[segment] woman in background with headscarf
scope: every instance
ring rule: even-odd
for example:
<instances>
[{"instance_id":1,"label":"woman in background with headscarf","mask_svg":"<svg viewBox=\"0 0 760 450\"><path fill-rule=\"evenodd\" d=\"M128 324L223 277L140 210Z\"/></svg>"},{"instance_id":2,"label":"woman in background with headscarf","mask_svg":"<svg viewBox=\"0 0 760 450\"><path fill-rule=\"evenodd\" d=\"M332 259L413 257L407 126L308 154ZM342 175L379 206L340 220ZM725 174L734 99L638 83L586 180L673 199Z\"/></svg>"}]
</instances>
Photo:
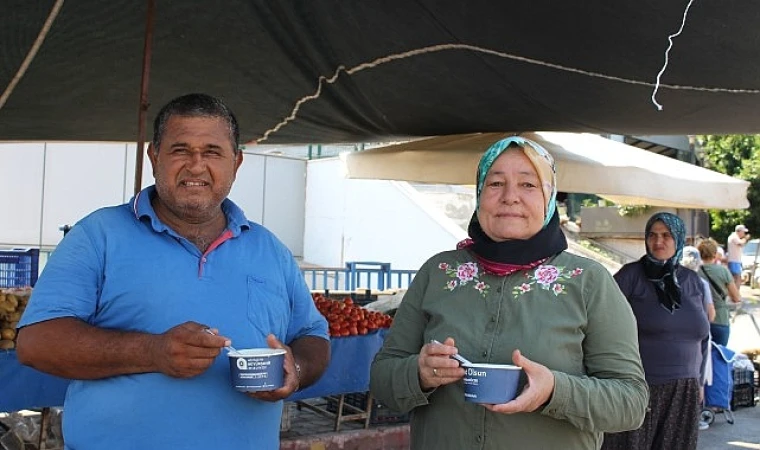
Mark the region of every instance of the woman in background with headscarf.
<instances>
[{"instance_id":1,"label":"woman in background with headscarf","mask_svg":"<svg viewBox=\"0 0 760 450\"><path fill-rule=\"evenodd\" d=\"M695 272L679 265L685 239L685 225L678 216L668 213L657 213L648 220L645 230L646 254L639 260L621 267L615 278L632 307L637 323L641 356L650 393L649 408L642 426L638 430L605 435L603 450L695 450L697 444L701 389L708 346L709 325L703 303L703 284Z\"/></svg>"},{"instance_id":2,"label":"woman in background with headscarf","mask_svg":"<svg viewBox=\"0 0 760 450\"><path fill-rule=\"evenodd\" d=\"M599 449L603 432L637 428L641 423L648 397L638 350L633 313L607 270L596 262L569 253L556 208L556 178L553 159L539 144L514 136L493 144L481 159L476 178L477 206L468 230L471 238L459 243L458 249L437 254L422 266L401 303L383 347L371 366L371 391L381 403L398 412L411 411L411 449L492 449L515 448ZM458 353L475 363L514 364L523 368L522 393L515 399L502 405L483 405L465 401L462 379L465 371L450 356ZM430 344L433 338L443 344Z\"/></svg>"}]
</instances>

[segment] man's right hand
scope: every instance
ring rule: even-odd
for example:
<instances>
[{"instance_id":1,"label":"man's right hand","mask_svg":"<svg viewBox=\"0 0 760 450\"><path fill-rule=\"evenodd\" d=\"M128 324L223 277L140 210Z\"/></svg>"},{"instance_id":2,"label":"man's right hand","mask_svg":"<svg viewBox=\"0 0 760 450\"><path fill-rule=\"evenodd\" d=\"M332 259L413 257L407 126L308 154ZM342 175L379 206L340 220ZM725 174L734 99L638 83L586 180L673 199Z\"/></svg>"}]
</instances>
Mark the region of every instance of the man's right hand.
<instances>
[{"instance_id":1,"label":"man's right hand","mask_svg":"<svg viewBox=\"0 0 760 450\"><path fill-rule=\"evenodd\" d=\"M160 335L156 335L150 350L151 358L158 372L177 378L189 378L199 375L207 370L213 363L215 359L226 345L230 345L230 340L215 333L211 334L206 331L210 327L194 322L186 322L170 329Z\"/></svg>"}]
</instances>

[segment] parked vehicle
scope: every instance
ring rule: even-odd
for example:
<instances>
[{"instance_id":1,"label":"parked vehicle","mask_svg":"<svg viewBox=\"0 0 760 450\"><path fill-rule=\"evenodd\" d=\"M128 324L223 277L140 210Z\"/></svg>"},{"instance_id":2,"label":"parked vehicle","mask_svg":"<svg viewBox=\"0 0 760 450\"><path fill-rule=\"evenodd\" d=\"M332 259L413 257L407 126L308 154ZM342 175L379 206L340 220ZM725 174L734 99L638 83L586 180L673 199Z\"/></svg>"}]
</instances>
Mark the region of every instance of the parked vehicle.
<instances>
[{"instance_id":1,"label":"parked vehicle","mask_svg":"<svg viewBox=\"0 0 760 450\"><path fill-rule=\"evenodd\" d=\"M754 285L760 280L760 271L758 265L758 253L760 249L760 239L752 239L745 244L742 257L742 283L750 284L751 279L754 278Z\"/></svg>"}]
</instances>

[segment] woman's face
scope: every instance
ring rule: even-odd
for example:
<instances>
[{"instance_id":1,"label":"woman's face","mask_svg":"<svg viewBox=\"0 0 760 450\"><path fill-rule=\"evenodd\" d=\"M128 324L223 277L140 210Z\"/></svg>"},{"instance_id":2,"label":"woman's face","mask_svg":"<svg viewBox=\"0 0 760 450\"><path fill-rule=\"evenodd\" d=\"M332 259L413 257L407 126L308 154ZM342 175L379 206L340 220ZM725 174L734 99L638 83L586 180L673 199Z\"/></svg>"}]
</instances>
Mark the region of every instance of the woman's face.
<instances>
[{"instance_id":1,"label":"woman's face","mask_svg":"<svg viewBox=\"0 0 760 450\"><path fill-rule=\"evenodd\" d=\"M652 224L652 226L646 237L646 244L652 257L660 261L666 261L675 255L676 251L676 247L675 240L667 226L662 222L658 220Z\"/></svg>"},{"instance_id":2,"label":"woman's face","mask_svg":"<svg viewBox=\"0 0 760 450\"><path fill-rule=\"evenodd\" d=\"M497 242L515 239L527 239L538 233L543 228L545 203L539 178L534 167L522 150L510 149L497 158L487 173L479 199L478 220L486 235Z\"/></svg>"}]
</instances>

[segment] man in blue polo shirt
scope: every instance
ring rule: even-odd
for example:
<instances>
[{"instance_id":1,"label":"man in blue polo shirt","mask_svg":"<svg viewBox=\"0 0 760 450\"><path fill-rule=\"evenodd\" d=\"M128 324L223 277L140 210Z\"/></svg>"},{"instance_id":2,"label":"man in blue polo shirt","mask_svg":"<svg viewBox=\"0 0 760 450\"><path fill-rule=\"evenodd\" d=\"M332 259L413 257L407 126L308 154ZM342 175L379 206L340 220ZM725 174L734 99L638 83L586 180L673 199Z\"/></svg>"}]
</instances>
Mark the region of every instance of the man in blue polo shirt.
<instances>
[{"instance_id":1,"label":"man in blue polo shirt","mask_svg":"<svg viewBox=\"0 0 760 450\"><path fill-rule=\"evenodd\" d=\"M72 228L49 259L20 323L17 353L20 361L37 369L72 380L65 399L63 431L66 449L279 449L279 428L283 399L318 379L330 360L326 320L317 312L301 273L290 252L270 231L246 219L243 212L227 197L242 159L237 120L225 104L205 94L192 94L174 99L159 112L154 124L154 137L148 152L157 184L140 192L127 204L95 211ZM228 359L222 347L233 343L238 348L270 347L285 348L284 387L273 391L244 394L231 388Z\"/></svg>"}]
</instances>

